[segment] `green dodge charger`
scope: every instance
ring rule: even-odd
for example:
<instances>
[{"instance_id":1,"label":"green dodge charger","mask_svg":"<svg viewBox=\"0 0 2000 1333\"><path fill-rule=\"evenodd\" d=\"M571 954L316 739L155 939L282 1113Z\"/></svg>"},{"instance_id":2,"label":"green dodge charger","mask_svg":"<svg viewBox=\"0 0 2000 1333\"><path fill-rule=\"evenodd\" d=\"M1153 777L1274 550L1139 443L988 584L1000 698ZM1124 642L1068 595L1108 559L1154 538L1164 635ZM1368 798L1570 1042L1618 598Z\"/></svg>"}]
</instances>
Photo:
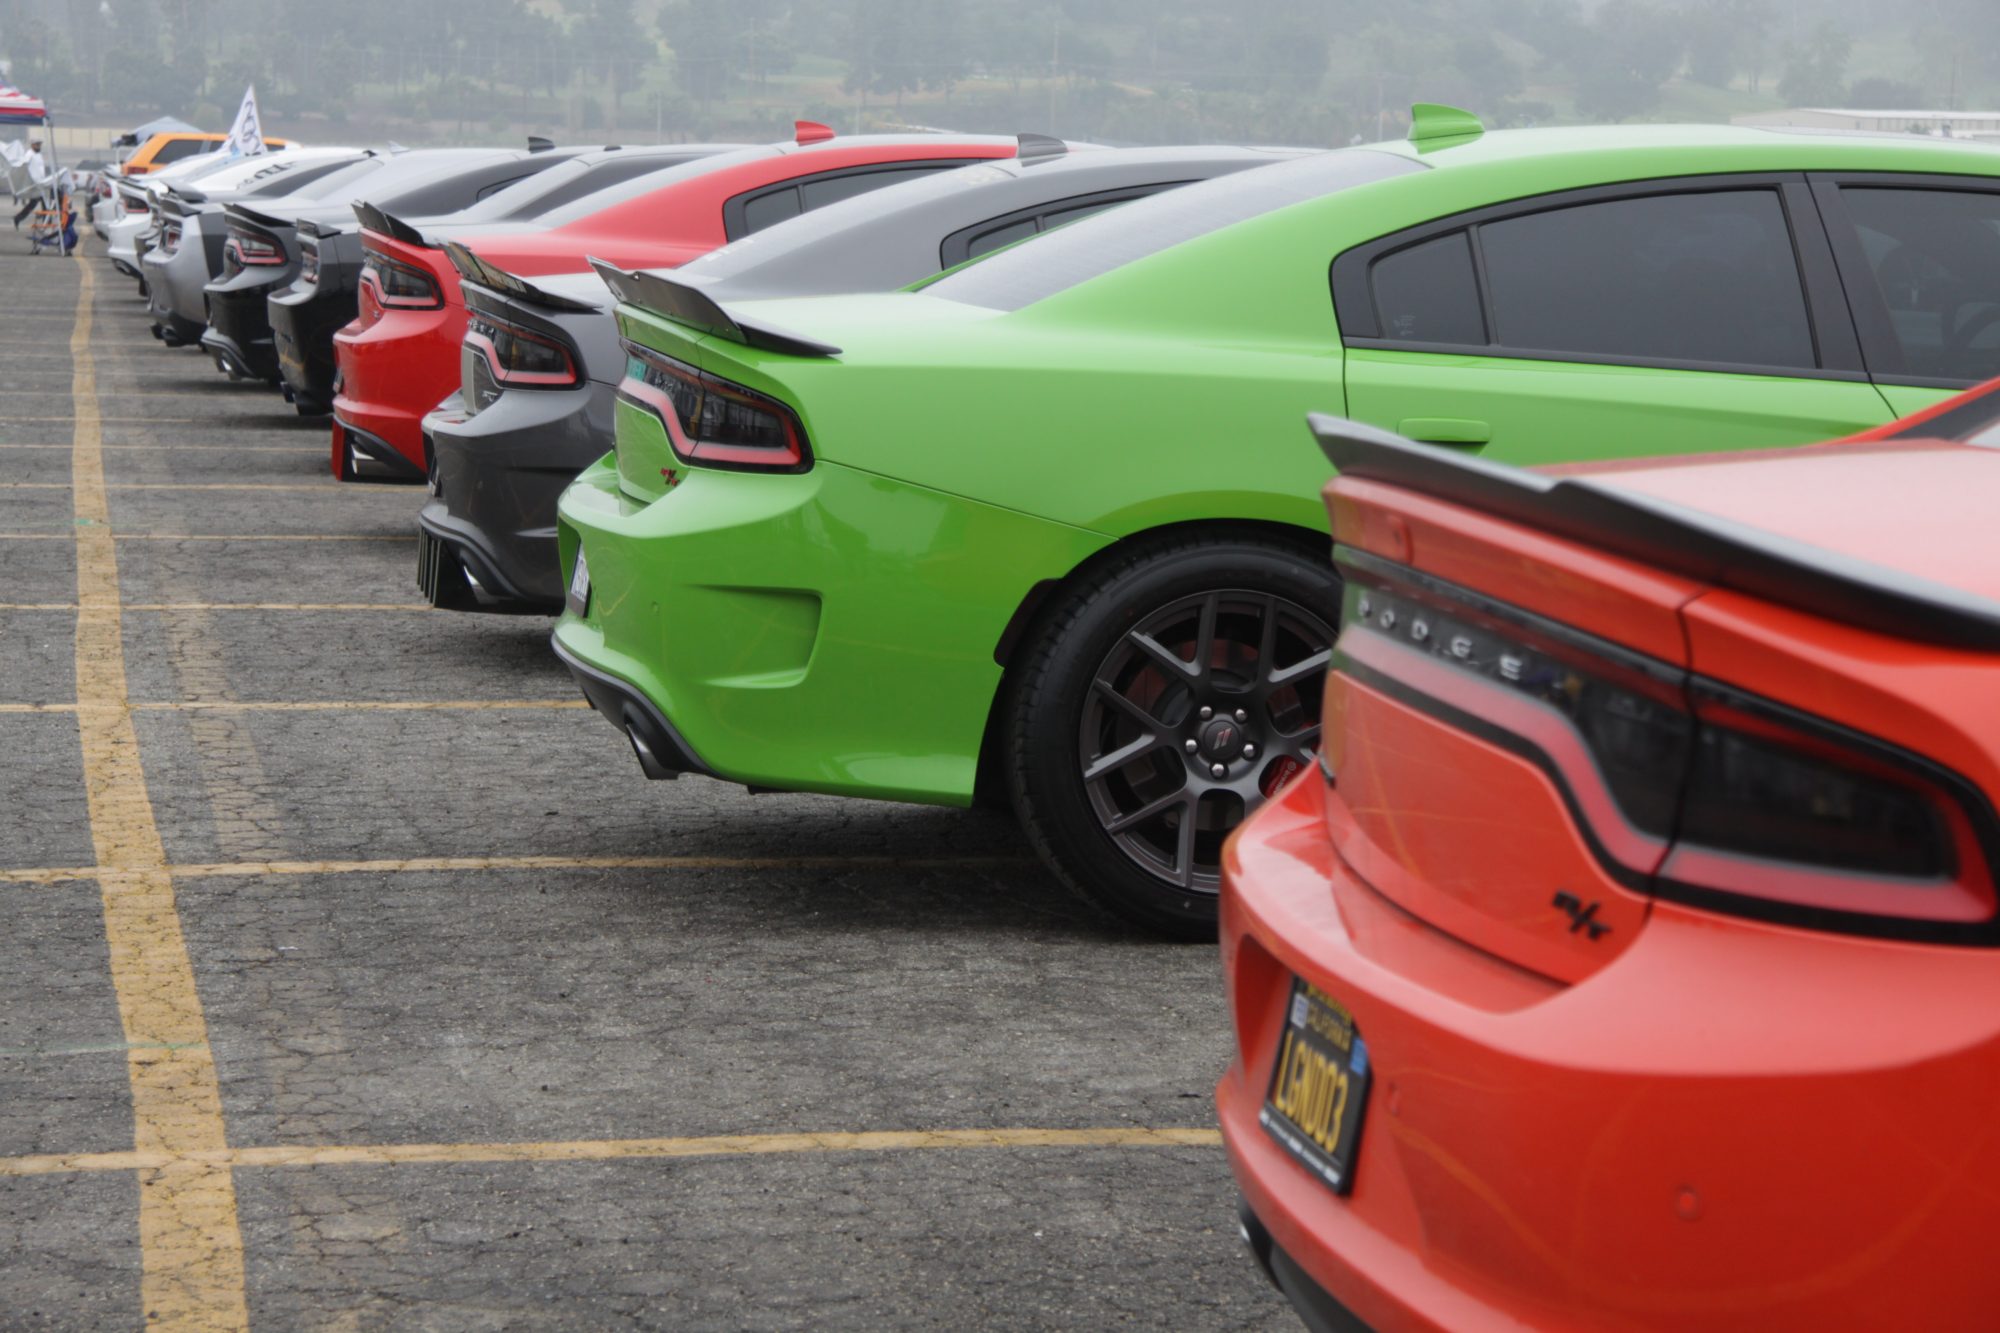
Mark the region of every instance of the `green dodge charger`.
<instances>
[{"instance_id":1,"label":"green dodge charger","mask_svg":"<svg viewBox=\"0 0 2000 1333\"><path fill-rule=\"evenodd\" d=\"M582 474L561 500L559 541L571 593L554 644L596 706L628 734L647 774L705 773L752 786L948 804L1010 800L1035 848L1066 883L1136 923L1173 934L1212 931L1221 843L1248 812L1316 758L1321 696L1340 606L1307 411L1342 413L1444 447L1520 464L1799 444L1880 424L2000 371L2000 151L1942 140L1709 126L1486 132L1463 112L1419 107L1409 140L1304 157L1120 206L895 294L752 302L725 309L670 276L610 271L628 362L617 409L615 450Z\"/></svg>"}]
</instances>

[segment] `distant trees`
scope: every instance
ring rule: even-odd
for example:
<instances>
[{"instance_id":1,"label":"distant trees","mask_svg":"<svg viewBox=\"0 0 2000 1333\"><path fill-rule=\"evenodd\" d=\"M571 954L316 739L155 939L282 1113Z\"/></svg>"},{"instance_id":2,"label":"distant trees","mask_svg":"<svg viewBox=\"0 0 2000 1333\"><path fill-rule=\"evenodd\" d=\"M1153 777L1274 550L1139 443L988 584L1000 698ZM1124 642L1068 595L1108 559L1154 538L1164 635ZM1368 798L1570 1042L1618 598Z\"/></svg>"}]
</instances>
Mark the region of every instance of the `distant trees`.
<instances>
[{"instance_id":1,"label":"distant trees","mask_svg":"<svg viewBox=\"0 0 2000 1333\"><path fill-rule=\"evenodd\" d=\"M1786 68L1778 86L1779 95L1793 106L1839 106L1845 98L1847 65L1852 52L1852 37L1829 21L1823 20L1816 24L1811 35L1788 51Z\"/></svg>"}]
</instances>

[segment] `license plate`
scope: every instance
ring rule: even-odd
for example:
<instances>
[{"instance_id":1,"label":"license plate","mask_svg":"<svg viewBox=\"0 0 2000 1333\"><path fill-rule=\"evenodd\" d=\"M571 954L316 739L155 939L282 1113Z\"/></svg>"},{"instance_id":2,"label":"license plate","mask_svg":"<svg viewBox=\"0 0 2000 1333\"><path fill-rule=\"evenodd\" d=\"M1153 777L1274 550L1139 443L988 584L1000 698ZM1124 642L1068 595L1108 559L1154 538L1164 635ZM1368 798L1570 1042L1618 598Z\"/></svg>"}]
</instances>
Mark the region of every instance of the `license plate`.
<instances>
[{"instance_id":1,"label":"license plate","mask_svg":"<svg viewBox=\"0 0 2000 1333\"><path fill-rule=\"evenodd\" d=\"M1337 1000L1302 981L1295 981L1278 1050L1278 1055L1267 1100L1260 1113L1260 1123L1279 1145L1337 1194L1348 1193L1372 1074L1368 1051L1348 1011Z\"/></svg>"},{"instance_id":2,"label":"license plate","mask_svg":"<svg viewBox=\"0 0 2000 1333\"><path fill-rule=\"evenodd\" d=\"M587 614L590 592L590 576L584 550L579 546L567 595L567 607L574 615L581 616Z\"/></svg>"}]
</instances>

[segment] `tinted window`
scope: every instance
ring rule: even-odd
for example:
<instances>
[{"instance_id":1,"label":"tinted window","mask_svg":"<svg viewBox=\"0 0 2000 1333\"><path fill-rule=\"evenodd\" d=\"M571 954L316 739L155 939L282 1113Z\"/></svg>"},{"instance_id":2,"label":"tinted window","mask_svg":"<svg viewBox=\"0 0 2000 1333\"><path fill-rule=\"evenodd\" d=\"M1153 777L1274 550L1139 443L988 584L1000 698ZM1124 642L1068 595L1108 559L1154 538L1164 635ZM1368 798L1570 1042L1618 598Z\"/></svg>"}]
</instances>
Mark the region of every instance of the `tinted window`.
<instances>
[{"instance_id":1,"label":"tinted window","mask_svg":"<svg viewBox=\"0 0 2000 1333\"><path fill-rule=\"evenodd\" d=\"M1082 219L1103 211L1114 204L1126 200L1105 200L1054 211L1044 215L1042 222L1042 230L1050 230Z\"/></svg>"},{"instance_id":2,"label":"tinted window","mask_svg":"<svg viewBox=\"0 0 2000 1333\"><path fill-rule=\"evenodd\" d=\"M805 211L810 211L882 188L928 176L943 168L935 165L916 168L870 171L803 182L801 186Z\"/></svg>"},{"instance_id":3,"label":"tinted window","mask_svg":"<svg viewBox=\"0 0 2000 1333\"><path fill-rule=\"evenodd\" d=\"M163 144L151 160L154 168L212 150L220 146L217 141L190 139L176 139Z\"/></svg>"},{"instance_id":4,"label":"tinted window","mask_svg":"<svg viewBox=\"0 0 2000 1333\"><path fill-rule=\"evenodd\" d=\"M743 212L743 234L753 233L799 215L801 211L797 188L790 187L752 197L746 201Z\"/></svg>"},{"instance_id":5,"label":"tinted window","mask_svg":"<svg viewBox=\"0 0 2000 1333\"><path fill-rule=\"evenodd\" d=\"M527 216L561 207L590 194L677 164L676 159L639 155L588 164L565 162L564 167L576 167L559 184L522 202L507 215L512 217ZM563 168L553 168L547 175Z\"/></svg>"},{"instance_id":6,"label":"tinted window","mask_svg":"<svg viewBox=\"0 0 2000 1333\"><path fill-rule=\"evenodd\" d=\"M1015 222L1003 225L974 237L969 244L966 258L978 257L1035 234L1037 230L1037 222L1032 216Z\"/></svg>"},{"instance_id":7,"label":"tinted window","mask_svg":"<svg viewBox=\"0 0 2000 1333\"><path fill-rule=\"evenodd\" d=\"M1487 339L1469 241L1465 232L1455 232L1388 255L1372 266L1371 278L1382 337L1393 341L1458 344L1484 344Z\"/></svg>"},{"instance_id":8,"label":"tinted window","mask_svg":"<svg viewBox=\"0 0 2000 1333\"><path fill-rule=\"evenodd\" d=\"M1559 353L1790 368L1814 367L1816 359L1797 263L1781 203L1772 191L1749 190L1660 196L1577 206L1483 225L1480 238L1492 304L1493 341L1506 347Z\"/></svg>"},{"instance_id":9,"label":"tinted window","mask_svg":"<svg viewBox=\"0 0 2000 1333\"><path fill-rule=\"evenodd\" d=\"M1851 188L1842 192L1904 357L1905 374L1972 382L2000 374L2000 195L1946 191Z\"/></svg>"},{"instance_id":10,"label":"tinted window","mask_svg":"<svg viewBox=\"0 0 2000 1333\"><path fill-rule=\"evenodd\" d=\"M1302 157L1170 190L1061 229L1030 247L1020 247L953 273L924 288L928 294L1000 310L1018 309L1110 271L1239 222L1348 188L1428 169L1422 163L1377 149L1347 149Z\"/></svg>"}]
</instances>

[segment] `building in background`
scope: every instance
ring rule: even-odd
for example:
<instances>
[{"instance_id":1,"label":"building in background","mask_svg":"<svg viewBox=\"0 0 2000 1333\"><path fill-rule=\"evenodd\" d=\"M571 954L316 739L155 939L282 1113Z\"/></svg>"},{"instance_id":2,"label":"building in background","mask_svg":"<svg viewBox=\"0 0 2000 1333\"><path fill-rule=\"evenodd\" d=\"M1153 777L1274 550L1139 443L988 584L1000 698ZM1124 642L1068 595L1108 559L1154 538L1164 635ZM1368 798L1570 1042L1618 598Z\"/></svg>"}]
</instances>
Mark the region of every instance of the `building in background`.
<instances>
[{"instance_id":1,"label":"building in background","mask_svg":"<svg viewBox=\"0 0 2000 1333\"><path fill-rule=\"evenodd\" d=\"M1919 134L2000 143L2000 111L1963 111L1801 108L1736 116L1732 121L1735 125L1816 128Z\"/></svg>"}]
</instances>

